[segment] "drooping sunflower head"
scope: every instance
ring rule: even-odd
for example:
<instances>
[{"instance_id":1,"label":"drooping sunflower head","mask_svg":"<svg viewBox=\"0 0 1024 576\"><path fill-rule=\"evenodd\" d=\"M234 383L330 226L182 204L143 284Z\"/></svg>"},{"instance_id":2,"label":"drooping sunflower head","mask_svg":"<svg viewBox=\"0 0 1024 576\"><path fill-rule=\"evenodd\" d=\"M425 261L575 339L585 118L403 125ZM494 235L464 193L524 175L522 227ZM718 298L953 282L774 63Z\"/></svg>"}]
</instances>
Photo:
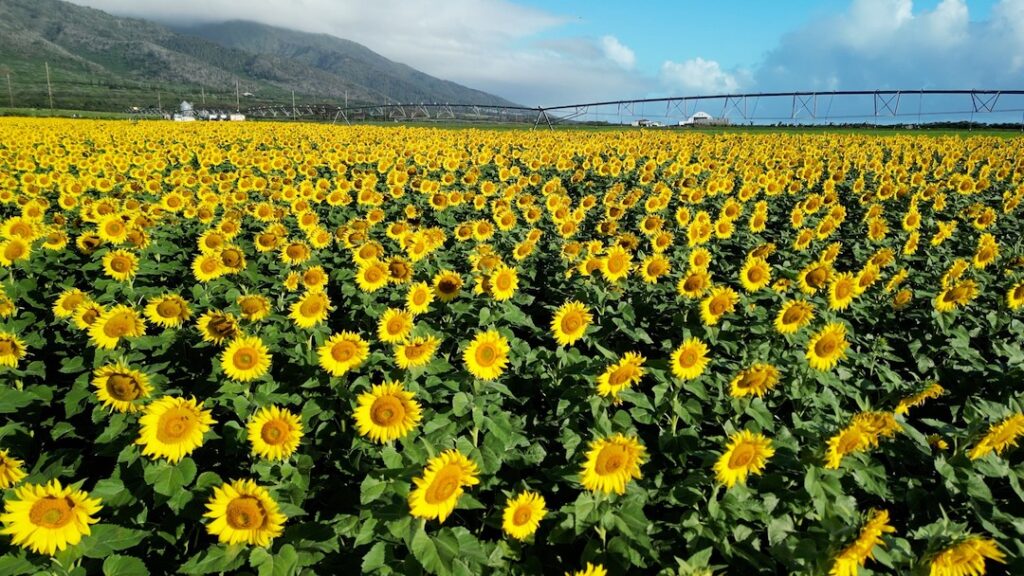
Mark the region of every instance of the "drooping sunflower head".
<instances>
[{"instance_id":1,"label":"drooping sunflower head","mask_svg":"<svg viewBox=\"0 0 1024 576\"><path fill-rule=\"evenodd\" d=\"M208 533L217 536L219 541L224 544L245 544L259 546L267 546L273 538L280 535L287 518L280 510L278 505L266 489L257 485L251 480L236 480L215 488L212 496L206 505L208 511L203 515L213 520L207 526Z\"/></svg>"},{"instance_id":2,"label":"drooping sunflower head","mask_svg":"<svg viewBox=\"0 0 1024 576\"><path fill-rule=\"evenodd\" d=\"M587 328L592 320L592 316L585 305L577 301L569 301L562 305L556 312L551 324L551 329L559 346L569 346L583 337Z\"/></svg>"},{"instance_id":3,"label":"drooping sunflower head","mask_svg":"<svg viewBox=\"0 0 1024 576\"><path fill-rule=\"evenodd\" d=\"M970 536L963 540L942 550L931 559L930 566L930 576L947 576L984 575L986 571L986 559L1006 564L1006 557L995 541L991 539L978 536Z\"/></svg>"},{"instance_id":4,"label":"drooping sunflower head","mask_svg":"<svg viewBox=\"0 0 1024 576\"><path fill-rule=\"evenodd\" d=\"M768 459L774 454L774 450L771 446L771 440L761 434L745 430L731 436L724 454L719 458L714 467L718 481L730 488L739 483L745 483L748 476L752 474L760 475Z\"/></svg>"},{"instance_id":5,"label":"drooping sunflower head","mask_svg":"<svg viewBox=\"0 0 1024 576\"><path fill-rule=\"evenodd\" d=\"M147 406L144 414L140 419L140 435L135 444L142 445L142 454L154 458L165 458L175 464L203 444L203 436L214 422L210 411L206 410L193 398L188 399L177 397L165 396Z\"/></svg>"},{"instance_id":6,"label":"drooping sunflower head","mask_svg":"<svg viewBox=\"0 0 1024 576\"><path fill-rule=\"evenodd\" d=\"M303 426L299 416L286 409L273 405L260 409L253 417L247 427L248 438L252 447L252 453L267 460L278 460L289 457L297 448L303 435Z\"/></svg>"},{"instance_id":7,"label":"drooping sunflower head","mask_svg":"<svg viewBox=\"0 0 1024 576\"><path fill-rule=\"evenodd\" d=\"M16 334L9 332L0 330L0 366L16 367L19 360L25 356L26 352L26 347L24 343Z\"/></svg>"},{"instance_id":8,"label":"drooping sunflower head","mask_svg":"<svg viewBox=\"0 0 1024 576\"><path fill-rule=\"evenodd\" d=\"M379 443L390 442L406 436L419 422L421 418L420 406L414 399L414 393L406 390L400 382L386 382L373 386L371 391L363 393L358 397L358 405L354 414L359 434Z\"/></svg>"},{"instance_id":9,"label":"drooping sunflower head","mask_svg":"<svg viewBox=\"0 0 1024 576\"><path fill-rule=\"evenodd\" d=\"M369 356L369 346L358 334L344 331L334 335L318 349L319 365L333 376L341 376L360 365Z\"/></svg>"},{"instance_id":10,"label":"drooping sunflower head","mask_svg":"<svg viewBox=\"0 0 1024 576\"><path fill-rule=\"evenodd\" d=\"M106 407L119 412L134 412L140 409L138 401L148 397L152 391L149 381L149 377L143 372L133 369L120 361L113 364L108 364L96 370L92 381L98 397Z\"/></svg>"},{"instance_id":11,"label":"drooping sunflower head","mask_svg":"<svg viewBox=\"0 0 1024 576\"><path fill-rule=\"evenodd\" d=\"M503 513L503 529L506 534L519 540L524 540L534 533L547 512L545 500L539 493L525 491L508 501Z\"/></svg>"},{"instance_id":12,"label":"drooping sunflower head","mask_svg":"<svg viewBox=\"0 0 1024 576\"><path fill-rule=\"evenodd\" d=\"M429 460L422 476L414 479L414 487L409 496L410 513L415 517L427 519L436 519L443 523L453 511L465 487L479 484L477 464L457 450L448 450Z\"/></svg>"},{"instance_id":13,"label":"drooping sunflower head","mask_svg":"<svg viewBox=\"0 0 1024 576\"><path fill-rule=\"evenodd\" d=\"M0 490L5 490L13 486L22 480L27 474L23 471L24 462L21 460L10 455L7 450L0 449Z\"/></svg>"},{"instance_id":14,"label":"drooping sunflower head","mask_svg":"<svg viewBox=\"0 0 1024 576\"><path fill-rule=\"evenodd\" d=\"M0 520L3 524L3 533L11 535L12 543L40 554L52 555L80 542L82 537L90 534L90 525L98 522L96 516L102 508L99 498L90 498L86 492L61 485L56 478L45 484L26 484L15 489L16 500L8 500Z\"/></svg>"},{"instance_id":15,"label":"drooping sunflower head","mask_svg":"<svg viewBox=\"0 0 1024 576\"><path fill-rule=\"evenodd\" d=\"M610 437L593 441L590 445L586 461L583 466L581 474L581 482L586 489L596 492L623 494L628 483L633 479L641 478L640 465L645 457L645 447L641 445L635 437L627 437L620 433Z\"/></svg>"}]
</instances>

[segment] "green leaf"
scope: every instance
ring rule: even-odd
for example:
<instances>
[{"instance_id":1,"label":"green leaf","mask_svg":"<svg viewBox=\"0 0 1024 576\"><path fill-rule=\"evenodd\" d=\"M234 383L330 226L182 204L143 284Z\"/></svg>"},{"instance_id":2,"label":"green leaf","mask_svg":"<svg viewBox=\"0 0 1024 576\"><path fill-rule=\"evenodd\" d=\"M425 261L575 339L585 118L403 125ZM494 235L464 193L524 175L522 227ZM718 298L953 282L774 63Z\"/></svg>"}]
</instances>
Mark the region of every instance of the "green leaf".
<instances>
[{"instance_id":1,"label":"green leaf","mask_svg":"<svg viewBox=\"0 0 1024 576\"><path fill-rule=\"evenodd\" d=\"M371 476L366 476L360 486L360 502L365 505L376 500L384 493L388 486L387 482L378 479Z\"/></svg>"},{"instance_id":2,"label":"green leaf","mask_svg":"<svg viewBox=\"0 0 1024 576\"><path fill-rule=\"evenodd\" d=\"M27 560L23 551L16 552L18 553L13 552L0 556L0 574L12 576L18 576L35 572L38 568Z\"/></svg>"},{"instance_id":3,"label":"green leaf","mask_svg":"<svg viewBox=\"0 0 1024 576\"><path fill-rule=\"evenodd\" d=\"M411 551L416 559L429 573L439 575L447 575L449 571L448 567L444 565L435 543L426 533L424 529L424 523L421 521L420 525L414 533L411 543Z\"/></svg>"},{"instance_id":4,"label":"green leaf","mask_svg":"<svg viewBox=\"0 0 1024 576\"><path fill-rule=\"evenodd\" d=\"M149 572L145 565L140 559L129 556L113 555L108 557L104 560L102 568L105 576L149 576Z\"/></svg>"},{"instance_id":5,"label":"green leaf","mask_svg":"<svg viewBox=\"0 0 1024 576\"><path fill-rule=\"evenodd\" d=\"M91 558L105 558L114 552L127 549L137 545L145 539L148 533L142 530L136 530L109 524L98 524L91 527L91 535L82 541L84 556Z\"/></svg>"},{"instance_id":6,"label":"green leaf","mask_svg":"<svg viewBox=\"0 0 1024 576\"><path fill-rule=\"evenodd\" d=\"M254 548L250 554L250 565L258 570L259 576L292 576L298 572L298 555L294 547L290 544L286 544L275 554L271 554L266 548Z\"/></svg>"},{"instance_id":7,"label":"green leaf","mask_svg":"<svg viewBox=\"0 0 1024 576\"><path fill-rule=\"evenodd\" d=\"M4 386L0 388L0 414L16 413L21 409L33 402L35 398L23 391L13 389L7 386Z\"/></svg>"},{"instance_id":8,"label":"green leaf","mask_svg":"<svg viewBox=\"0 0 1024 576\"><path fill-rule=\"evenodd\" d=\"M794 524L792 518L788 515L784 515L773 519L769 522L767 530L769 544L773 546L783 541L787 535L794 531Z\"/></svg>"},{"instance_id":9,"label":"green leaf","mask_svg":"<svg viewBox=\"0 0 1024 576\"><path fill-rule=\"evenodd\" d=\"M148 466L144 472L144 476L147 483L153 486L154 490L159 494L170 497L175 496L184 487L191 483L195 477L197 470L195 463L191 458L185 458L175 465L162 461Z\"/></svg>"},{"instance_id":10,"label":"green leaf","mask_svg":"<svg viewBox=\"0 0 1024 576\"><path fill-rule=\"evenodd\" d=\"M378 542L364 555L361 568L364 573L372 572L384 566L386 559L386 544L383 542Z\"/></svg>"}]
</instances>

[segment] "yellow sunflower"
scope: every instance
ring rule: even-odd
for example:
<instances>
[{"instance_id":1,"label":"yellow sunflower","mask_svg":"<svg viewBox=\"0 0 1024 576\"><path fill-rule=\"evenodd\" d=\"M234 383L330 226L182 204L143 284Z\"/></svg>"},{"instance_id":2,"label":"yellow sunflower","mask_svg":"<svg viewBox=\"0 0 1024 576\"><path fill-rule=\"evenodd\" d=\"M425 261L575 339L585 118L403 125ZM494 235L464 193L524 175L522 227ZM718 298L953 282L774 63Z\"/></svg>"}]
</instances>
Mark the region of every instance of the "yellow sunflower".
<instances>
[{"instance_id":1,"label":"yellow sunflower","mask_svg":"<svg viewBox=\"0 0 1024 576\"><path fill-rule=\"evenodd\" d=\"M145 373L131 368L119 360L118 362L106 365L94 371L92 385L96 390L96 394L105 407L121 412L134 412L140 409L136 401L149 397L152 391L148 377Z\"/></svg>"},{"instance_id":2,"label":"yellow sunflower","mask_svg":"<svg viewBox=\"0 0 1024 576\"><path fill-rule=\"evenodd\" d=\"M128 280L135 276L138 266L138 259L135 254L124 250L114 250L109 252L103 257L102 261L106 275L116 280L123 282Z\"/></svg>"},{"instance_id":3,"label":"yellow sunflower","mask_svg":"<svg viewBox=\"0 0 1024 576\"><path fill-rule=\"evenodd\" d=\"M420 406L414 399L414 393L406 390L400 382L386 382L372 387L371 391L360 394L354 415L359 434L377 443L383 443L404 438L421 420Z\"/></svg>"},{"instance_id":4,"label":"yellow sunflower","mask_svg":"<svg viewBox=\"0 0 1024 576\"><path fill-rule=\"evenodd\" d=\"M608 281L614 283L624 278L630 273L632 266L632 255L626 250L620 246L612 246L606 253L603 259L602 273Z\"/></svg>"},{"instance_id":5,"label":"yellow sunflower","mask_svg":"<svg viewBox=\"0 0 1024 576\"><path fill-rule=\"evenodd\" d=\"M671 270L671 265L668 259L659 254L655 254L644 259L639 266L639 272L643 281L648 284L654 284L658 282L658 279L668 274Z\"/></svg>"},{"instance_id":6,"label":"yellow sunflower","mask_svg":"<svg viewBox=\"0 0 1024 576\"><path fill-rule=\"evenodd\" d=\"M595 565L588 562L584 570L580 570L572 573L565 573L565 576L607 576L608 574L606 569L600 564Z\"/></svg>"},{"instance_id":7,"label":"yellow sunflower","mask_svg":"<svg viewBox=\"0 0 1024 576\"><path fill-rule=\"evenodd\" d=\"M1005 564L1007 559L994 540L977 536L970 536L964 540L944 549L934 556L929 565L929 576L984 576L986 572L986 559Z\"/></svg>"},{"instance_id":8,"label":"yellow sunflower","mask_svg":"<svg viewBox=\"0 0 1024 576\"><path fill-rule=\"evenodd\" d=\"M771 269L767 262L761 258L748 258L740 272L740 280L744 289L749 292L755 292L762 289L771 283Z\"/></svg>"},{"instance_id":9,"label":"yellow sunflower","mask_svg":"<svg viewBox=\"0 0 1024 576\"><path fill-rule=\"evenodd\" d=\"M106 312L105 308L94 302L88 299L77 307L72 318L76 327L81 330L87 330Z\"/></svg>"},{"instance_id":10,"label":"yellow sunflower","mask_svg":"<svg viewBox=\"0 0 1024 576\"><path fill-rule=\"evenodd\" d=\"M435 295L426 282L418 282L410 285L406 298L406 309L411 313L415 315L426 313Z\"/></svg>"},{"instance_id":11,"label":"yellow sunflower","mask_svg":"<svg viewBox=\"0 0 1024 576\"><path fill-rule=\"evenodd\" d=\"M299 300L291 305L289 316L298 327L304 329L309 329L323 322L327 317L328 313L331 309L331 303L326 293L318 291L307 291Z\"/></svg>"},{"instance_id":12,"label":"yellow sunflower","mask_svg":"<svg viewBox=\"0 0 1024 576\"><path fill-rule=\"evenodd\" d=\"M525 540L537 530L541 521L547 513L545 500L539 493L524 491L514 498L508 500L503 513L503 521L502 525L504 532L510 536L519 540Z\"/></svg>"},{"instance_id":13,"label":"yellow sunflower","mask_svg":"<svg viewBox=\"0 0 1024 576\"><path fill-rule=\"evenodd\" d=\"M165 396L148 405L143 416L139 419L140 435L135 443L142 446L142 454L154 458L165 458L171 462L176 463L202 445L204 433L208 431L214 422L210 411L206 410L193 398L186 399L177 397Z\"/></svg>"},{"instance_id":14,"label":"yellow sunflower","mask_svg":"<svg viewBox=\"0 0 1024 576\"><path fill-rule=\"evenodd\" d=\"M509 344L507 339L495 330L489 330L477 334L474 339L465 350L463 358L470 373L481 380L496 380L504 371L508 362Z\"/></svg>"},{"instance_id":15,"label":"yellow sunflower","mask_svg":"<svg viewBox=\"0 0 1024 576\"><path fill-rule=\"evenodd\" d=\"M280 536L287 518L280 510L277 503L265 488L258 486L253 480L236 480L214 488L214 492L206 506L208 511L203 515L213 520L207 525L207 532L218 537L219 542L230 545L245 544L267 547L273 538Z\"/></svg>"},{"instance_id":16,"label":"yellow sunflower","mask_svg":"<svg viewBox=\"0 0 1024 576\"><path fill-rule=\"evenodd\" d=\"M852 302L857 293L857 281L853 274L848 272L834 274L829 286L829 308L837 311L846 309Z\"/></svg>"},{"instance_id":17,"label":"yellow sunflower","mask_svg":"<svg viewBox=\"0 0 1024 576\"><path fill-rule=\"evenodd\" d=\"M860 531L857 539L841 551L837 556L830 571L828 576L857 576L859 567L865 566L867 559L873 559L873 551L876 546L885 546L882 537L885 533L891 533L896 531L889 523L889 513L884 510L871 512L869 517Z\"/></svg>"},{"instance_id":18,"label":"yellow sunflower","mask_svg":"<svg viewBox=\"0 0 1024 576\"><path fill-rule=\"evenodd\" d=\"M215 253L199 254L193 261L192 266L193 275L200 282L208 282L217 278L225 274L226 270L223 265L219 256Z\"/></svg>"},{"instance_id":19,"label":"yellow sunflower","mask_svg":"<svg viewBox=\"0 0 1024 576\"><path fill-rule=\"evenodd\" d=\"M709 350L706 344L695 337L691 337L685 341L672 353L672 371L675 376L683 380L691 380L700 376L704 371L709 361L707 354Z\"/></svg>"},{"instance_id":20,"label":"yellow sunflower","mask_svg":"<svg viewBox=\"0 0 1024 576\"><path fill-rule=\"evenodd\" d=\"M765 363L755 363L750 367L739 372L730 383L730 396L737 398L754 395L761 397L777 385L780 378L779 370L775 366Z\"/></svg>"},{"instance_id":21,"label":"yellow sunflower","mask_svg":"<svg viewBox=\"0 0 1024 576\"><path fill-rule=\"evenodd\" d=\"M551 329L559 346L567 346L571 345L583 337L587 328L592 321L592 317L587 306L577 301L569 301L562 305L556 312L551 324Z\"/></svg>"},{"instance_id":22,"label":"yellow sunflower","mask_svg":"<svg viewBox=\"0 0 1024 576\"><path fill-rule=\"evenodd\" d=\"M18 261L28 259L31 255L31 244L18 237L14 237L0 243L0 265L8 267Z\"/></svg>"},{"instance_id":23,"label":"yellow sunflower","mask_svg":"<svg viewBox=\"0 0 1024 576\"><path fill-rule=\"evenodd\" d=\"M369 346L358 334L345 331L335 334L324 344L318 348L319 365L333 376L341 376L362 364L369 355Z\"/></svg>"},{"instance_id":24,"label":"yellow sunflower","mask_svg":"<svg viewBox=\"0 0 1024 576\"><path fill-rule=\"evenodd\" d=\"M191 317L191 311L186 301L180 296L176 294L167 294L150 300L144 311L147 318L156 324L163 327L176 327L180 325Z\"/></svg>"},{"instance_id":25,"label":"yellow sunflower","mask_svg":"<svg viewBox=\"0 0 1024 576\"><path fill-rule=\"evenodd\" d=\"M378 336L381 341L388 343L399 343L406 340L413 328L413 317L411 313L400 309L388 308L381 317L378 323Z\"/></svg>"},{"instance_id":26,"label":"yellow sunflower","mask_svg":"<svg viewBox=\"0 0 1024 576\"><path fill-rule=\"evenodd\" d=\"M12 368L16 368L19 360L25 356L26 352L26 347L23 341L20 340L16 334L4 331L0 331L0 366L7 366Z\"/></svg>"},{"instance_id":27,"label":"yellow sunflower","mask_svg":"<svg viewBox=\"0 0 1024 576\"><path fill-rule=\"evenodd\" d=\"M718 323L719 319L727 313L733 312L739 300L738 296L732 288L719 286L711 289L711 293L702 300L700 312L703 323L708 326L712 326Z\"/></svg>"},{"instance_id":28,"label":"yellow sunflower","mask_svg":"<svg viewBox=\"0 0 1024 576\"><path fill-rule=\"evenodd\" d=\"M589 448L586 461L581 470L581 482L586 489L596 492L623 494L628 483L633 479L641 479L640 465L645 457L645 447L641 445L635 437L627 437L620 433L613 436L591 442Z\"/></svg>"},{"instance_id":29,"label":"yellow sunflower","mask_svg":"<svg viewBox=\"0 0 1024 576\"><path fill-rule=\"evenodd\" d=\"M797 281L800 288L806 294L811 295L826 287L831 279L833 273L830 265L825 262L813 262L798 273Z\"/></svg>"},{"instance_id":30,"label":"yellow sunflower","mask_svg":"<svg viewBox=\"0 0 1024 576\"><path fill-rule=\"evenodd\" d=\"M693 299L698 298L704 294L711 286L711 275L707 270L700 268L690 269L687 275L680 279L677 285L677 292L682 296Z\"/></svg>"},{"instance_id":31,"label":"yellow sunflower","mask_svg":"<svg viewBox=\"0 0 1024 576\"><path fill-rule=\"evenodd\" d=\"M910 408L923 404L926 400L938 397L945 393L944 388L936 382L932 382L923 390L917 393L911 395L900 400L894 411L895 414L907 414Z\"/></svg>"},{"instance_id":32,"label":"yellow sunflower","mask_svg":"<svg viewBox=\"0 0 1024 576\"><path fill-rule=\"evenodd\" d=\"M425 365L431 361L440 343L439 339L433 336L413 338L406 342L395 346L394 354L397 365L403 369L408 369Z\"/></svg>"},{"instance_id":33,"label":"yellow sunflower","mask_svg":"<svg viewBox=\"0 0 1024 576\"><path fill-rule=\"evenodd\" d=\"M264 319L270 314L271 308L270 301L264 296L257 294L245 294L240 296L236 299L236 303L239 307L243 318L250 321L258 321Z\"/></svg>"},{"instance_id":34,"label":"yellow sunflower","mask_svg":"<svg viewBox=\"0 0 1024 576\"><path fill-rule=\"evenodd\" d=\"M363 292L372 293L384 287L389 283L390 279L389 271L387 265L375 259L371 259L360 264L357 270L356 277L357 285Z\"/></svg>"},{"instance_id":35,"label":"yellow sunflower","mask_svg":"<svg viewBox=\"0 0 1024 576\"><path fill-rule=\"evenodd\" d=\"M225 374L233 380L243 382L251 381L266 374L270 366L271 357L266 346L258 336L236 336L223 351L220 359L222 368Z\"/></svg>"},{"instance_id":36,"label":"yellow sunflower","mask_svg":"<svg viewBox=\"0 0 1024 576\"><path fill-rule=\"evenodd\" d=\"M806 301L801 299L796 299L785 302L776 317L774 324L776 331L782 334L791 334L796 332L811 322L814 316L814 310L813 305Z\"/></svg>"},{"instance_id":37,"label":"yellow sunflower","mask_svg":"<svg viewBox=\"0 0 1024 576\"><path fill-rule=\"evenodd\" d=\"M447 517L451 515L464 488L479 484L477 464L457 450L448 450L429 460L422 476L414 479L414 488L410 493L408 499L411 514L415 517L427 519L437 519L443 523Z\"/></svg>"},{"instance_id":38,"label":"yellow sunflower","mask_svg":"<svg viewBox=\"0 0 1024 576\"><path fill-rule=\"evenodd\" d=\"M64 289L53 305L52 309L56 317L61 318L67 318L72 317L77 308L88 299L88 295L84 292L76 288Z\"/></svg>"},{"instance_id":39,"label":"yellow sunflower","mask_svg":"<svg viewBox=\"0 0 1024 576\"><path fill-rule=\"evenodd\" d=\"M133 308L123 305L118 305L100 315L89 328L89 335L94 344L103 349L114 349L121 339L135 338L143 335L145 331L145 324Z\"/></svg>"},{"instance_id":40,"label":"yellow sunflower","mask_svg":"<svg viewBox=\"0 0 1024 576\"><path fill-rule=\"evenodd\" d=\"M0 490L5 490L13 486L25 478L26 474L23 470L24 462L21 460L10 455L7 450L0 449Z\"/></svg>"},{"instance_id":41,"label":"yellow sunflower","mask_svg":"<svg viewBox=\"0 0 1024 576\"><path fill-rule=\"evenodd\" d=\"M990 427L987 433L969 453L970 459L974 460L982 457L994 451L997 455L1001 455L1004 451L1015 446L1020 438L1024 435L1024 414L1018 412Z\"/></svg>"},{"instance_id":42,"label":"yellow sunflower","mask_svg":"<svg viewBox=\"0 0 1024 576\"><path fill-rule=\"evenodd\" d=\"M761 475L768 459L774 454L774 450L771 446L771 440L761 434L745 430L730 436L730 440L725 452L717 461L714 466L717 480L731 489L737 483L745 484L748 475Z\"/></svg>"},{"instance_id":43,"label":"yellow sunflower","mask_svg":"<svg viewBox=\"0 0 1024 576\"><path fill-rule=\"evenodd\" d=\"M1007 291L1006 298L1007 306L1012 310L1017 310L1024 307L1024 281L1022 281L1013 286Z\"/></svg>"},{"instance_id":44,"label":"yellow sunflower","mask_svg":"<svg viewBox=\"0 0 1024 576\"><path fill-rule=\"evenodd\" d=\"M643 365L646 360L644 356L634 352L628 352L616 362L608 366L604 372L598 377L597 386L597 393L602 396L610 396L617 400L619 392L638 384L644 375L646 371Z\"/></svg>"},{"instance_id":45,"label":"yellow sunflower","mask_svg":"<svg viewBox=\"0 0 1024 576\"><path fill-rule=\"evenodd\" d=\"M434 290L438 298L443 302L448 302L456 298L459 294L463 285L463 281L460 275L455 272L448 270L443 270L435 275L433 279Z\"/></svg>"},{"instance_id":46,"label":"yellow sunflower","mask_svg":"<svg viewBox=\"0 0 1024 576\"><path fill-rule=\"evenodd\" d=\"M503 265L499 265L491 273L489 277L490 291L494 299L498 301L504 301L510 299L515 293L518 287L519 280L517 272L515 268Z\"/></svg>"},{"instance_id":47,"label":"yellow sunflower","mask_svg":"<svg viewBox=\"0 0 1024 576\"><path fill-rule=\"evenodd\" d=\"M56 478L45 484L25 484L15 489L15 499L8 499L0 519L4 525L0 533L12 536L12 543L40 554L53 555L57 552L78 544L83 537L91 533L90 525L99 521L95 517L102 508L99 498L90 498L88 493L69 487L64 487Z\"/></svg>"},{"instance_id":48,"label":"yellow sunflower","mask_svg":"<svg viewBox=\"0 0 1024 576\"><path fill-rule=\"evenodd\" d=\"M273 405L260 409L253 417L247 426L248 438L251 445L253 454L268 460L279 460L289 457L297 448L303 435L303 426L300 418L288 410Z\"/></svg>"},{"instance_id":49,"label":"yellow sunflower","mask_svg":"<svg viewBox=\"0 0 1024 576\"><path fill-rule=\"evenodd\" d=\"M237 320L233 314L223 312L215 310L205 312L197 319L197 326L201 334L204 341L211 342L218 345L228 339L233 338L238 334L238 327Z\"/></svg>"},{"instance_id":50,"label":"yellow sunflower","mask_svg":"<svg viewBox=\"0 0 1024 576\"><path fill-rule=\"evenodd\" d=\"M828 324L812 337L808 345L806 356L811 367L818 370L827 371L834 367L845 354L848 343L845 337L847 328L842 324L834 322Z\"/></svg>"}]
</instances>

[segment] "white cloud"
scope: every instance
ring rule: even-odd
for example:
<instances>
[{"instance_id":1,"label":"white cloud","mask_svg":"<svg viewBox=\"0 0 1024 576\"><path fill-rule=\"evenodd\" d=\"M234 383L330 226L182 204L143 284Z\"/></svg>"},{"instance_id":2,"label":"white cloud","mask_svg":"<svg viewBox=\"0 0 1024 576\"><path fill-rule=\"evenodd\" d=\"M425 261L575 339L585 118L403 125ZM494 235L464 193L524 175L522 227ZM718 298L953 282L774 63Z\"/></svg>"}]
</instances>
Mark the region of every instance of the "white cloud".
<instances>
[{"instance_id":1,"label":"white cloud","mask_svg":"<svg viewBox=\"0 0 1024 576\"><path fill-rule=\"evenodd\" d=\"M735 93L741 86L741 80L738 75L723 70L718 62L697 57L682 62L666 61L662 64L660 72L660 80L670 89L682 90L687 95L699 94L704 95L712 94Z\"/></svg>"},{"instance_id":2,"label":"white cloud","mask_svg":"<svg viewBox=\"0 0 1024 576\"><path fill-rule=\"evenodd\" d=\"M636 63L635 54L632 49L624 45L615 36L606 35L601 38L601 45L605 57L626 69L632 69Z\"/></svg>"}]
</instances>

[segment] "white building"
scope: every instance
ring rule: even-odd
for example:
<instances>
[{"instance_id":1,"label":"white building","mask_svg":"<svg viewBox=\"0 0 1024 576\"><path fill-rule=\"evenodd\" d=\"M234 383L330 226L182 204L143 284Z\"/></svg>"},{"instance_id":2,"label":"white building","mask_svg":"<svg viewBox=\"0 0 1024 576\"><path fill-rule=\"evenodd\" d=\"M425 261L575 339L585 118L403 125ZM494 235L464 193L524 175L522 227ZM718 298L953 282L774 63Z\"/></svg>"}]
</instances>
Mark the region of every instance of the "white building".
<instances>
[{"instance_id":1,"label":"white building","mask_svg":"<svg viewBox=\"0 0 1024 576\"><path fill-rule=\"evenodd\" d=\"M730 122L728 118L715 118L708 113L703 111L698 111L687 119L679 122L678 126L705 125L728 125Z\"/></svg>"}]
</instances>

